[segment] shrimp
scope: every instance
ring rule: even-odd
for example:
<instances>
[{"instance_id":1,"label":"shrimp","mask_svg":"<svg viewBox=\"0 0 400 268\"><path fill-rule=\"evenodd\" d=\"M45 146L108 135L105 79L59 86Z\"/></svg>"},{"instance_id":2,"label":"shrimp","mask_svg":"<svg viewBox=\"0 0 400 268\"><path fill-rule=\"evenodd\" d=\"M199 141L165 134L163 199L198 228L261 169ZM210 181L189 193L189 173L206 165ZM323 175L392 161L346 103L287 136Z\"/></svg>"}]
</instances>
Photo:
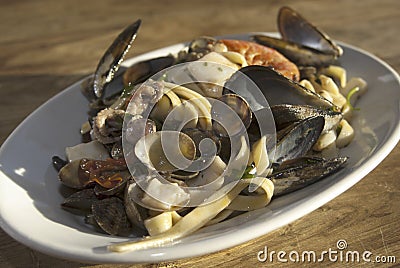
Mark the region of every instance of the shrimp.
<instances>
[{"instance_id":1,"label":"shrimp","mask_svg":"<svg viewBox=\"0 0 400 268\"><path fill-rule=\"evenodd\" d=\"M244 56L249 66L250 65L259 65L272 67L276 71L280 73L286 77L295 81L298 81L300 76L299 71L296 65L290 61L284 56L273 48L267 47L253 42L241 40L235 40L223 39L218 41L226 46L228 51L238 52Z\"/></svg>"}]
</instances>

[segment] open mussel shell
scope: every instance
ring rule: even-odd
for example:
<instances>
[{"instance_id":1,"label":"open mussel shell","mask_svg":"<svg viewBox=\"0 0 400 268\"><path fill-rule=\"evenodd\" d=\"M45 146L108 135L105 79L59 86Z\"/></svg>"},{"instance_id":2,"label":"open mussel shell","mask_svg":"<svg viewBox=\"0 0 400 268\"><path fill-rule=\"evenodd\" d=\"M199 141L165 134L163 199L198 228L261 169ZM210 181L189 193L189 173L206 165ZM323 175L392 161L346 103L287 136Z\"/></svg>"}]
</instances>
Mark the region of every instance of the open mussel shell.
<instances>
[{"instance_id":1,"label":"open mussel shell","mask_svg":"<svg viewBox=\"0 0 400 268\"><path fill-rule=\"evenodd\" d=\"M278 17L278 26L282 39L308 47L326 54L334 55L335 57L339 57L343 53L342 49L329 38L328 35L313 25L298 13L292 9L288 7L282 7L279 12Z\"/></svg>"},{"instance_id":2,"label":"open mussel shell","mask_svg":"<svg viewBox=\"0 0 400 268\"><path fill-rule=\"evenodd\" d=\"M324 125L324 118L321 116L317 116L315 117L311 117L294 124L277 143L274 152L270 155L274 155L273 163L281 163L285 161L293 159L304 156L312 147L318 139L323 129Z\"/></svg>"},{"instance_id":3,"label":"open mussel shell","mask_svg":"<svg viewBox=\"0 0 400 268\"><path fill-rule=\"evenodd\" d=\"M100 200L95 201L92 205L92 211L94 218L101 229L107 233L113 235L126 235L131 228L131 226L126 214L124 204L122 200L116 197L111 197Z\"/></svg>"},{"instance_id":4,"label":"open mussel shell","mask_svg":"<svg viewBox=\"0 0 400 268\"><path fill-rule=\"evenodd\" d=\"M118 71L119 67L122 62L125 55L128 51L132 43L136 37L136 35L141 23L141 20L138 20L125 28L113 42L100 60L94 75L93 82L93 90L97 98L101 98L104 93L104 89L105 85L111 81L114 77L115 73Z\"/></svg>"},{"instance_id":5,"label":"open mussel shell","mask_svg":"<svg viewBox=\"0 0 400 268\"><path fill-rule=\"evenodd\" d=\"M281 130L294 123L305 119L310 117L317 116L323 116L325 121L323 133L336 128L339 124L343 117L342 113L334 111L331 109L322 109L315 107L307 105L297 105L284 104L278 105L271 106L271 110L273 114L277 130Z\"/></svg>"},{"instance_id":6,"label":"open mussel shell","mask_svg":"<svg viewBox=\"0 0 400 268\"><path fill-rule=\"evenodd\" d=\"M266 98L270 106L271 105L286 104L309 105L329 108L334 106L330 101L295 82L285 77L272 69L268 67L262 66L250 65L242 68L232 75L230 79L223 85L227 88L240 88L251 87L254 85L248 85L249 81L247 79L243 79L243 74L249 77L252 82L259 88Z\"/></svg>"},{"instance_id":7,"label":"open mussel shell","mask_svg":"<svg viewBox=\"0 0 400 268\"><path fill-rule=\"evenodd\" d=\"M269 177L274 184L274 196L278 196L298 190L307 186L329 175L334 173L342 167L346 163L347 159L346 157L340 157L331 159L327 159L312 157L301 157L283 163L276 169L273 172Z\"/></svg>"}]
</instances>

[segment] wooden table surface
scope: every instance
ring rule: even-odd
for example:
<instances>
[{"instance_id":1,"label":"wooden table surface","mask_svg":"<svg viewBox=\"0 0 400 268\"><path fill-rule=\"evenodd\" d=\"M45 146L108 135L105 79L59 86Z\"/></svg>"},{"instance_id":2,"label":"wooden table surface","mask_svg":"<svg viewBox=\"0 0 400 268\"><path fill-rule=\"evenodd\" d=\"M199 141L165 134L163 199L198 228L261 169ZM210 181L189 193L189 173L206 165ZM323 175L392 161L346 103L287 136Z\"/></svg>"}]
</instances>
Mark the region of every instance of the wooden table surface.
<instances>
[{"instance_id":1,"label":"wooden table surface","mask_svg":"<svg viewBox=\"0 0 400 268\"><path fill-rule=\"evenodd\" d=\"M354 0L318 1L275 1L255 0L215 1L211 0L193 1L159 1L85 0L7 1L0 1L0 85L0 144L4 141L16 126L28 115L43 103L72 83L93 72L99 59L110 43L127 24L139 18L143 20L139 35L128 56L133 56L158 48L204 35L217 35L255 31L277 31L276 16L280 6L289 5L329 33L334 38L360 47L376 55L388 63L399 73L400 69L399 29L400 25L400 2L396 0ZM360 182L338 197L313 212L294 222L273 232L239 246L204 256L165 263L136 265L96 265L73 262L48 256L20 244L0 229L0 267L216 267L245 267L271 265L281 265L277 262L259 263L256 254L266 246L278 251L326 250L330 247L334 249L339 238L346 240L351 250L369 250L375 255L396 256L397 266L400 262L400 178L400 149L399 144L384 161ZM346 265L346 263L331 262L326 258L324 266ZM394 264L381 264L377 267L388 267Z\"/></svg>"}]
</instances>

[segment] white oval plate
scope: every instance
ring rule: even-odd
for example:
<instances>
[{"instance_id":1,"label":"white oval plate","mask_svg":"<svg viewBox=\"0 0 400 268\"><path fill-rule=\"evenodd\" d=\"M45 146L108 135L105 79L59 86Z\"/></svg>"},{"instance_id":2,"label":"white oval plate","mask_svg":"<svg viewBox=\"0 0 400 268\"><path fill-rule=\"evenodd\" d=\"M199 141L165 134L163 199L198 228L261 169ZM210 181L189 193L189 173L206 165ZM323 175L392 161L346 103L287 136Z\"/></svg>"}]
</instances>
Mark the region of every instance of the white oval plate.
<instances>
[{"instance_id":1,"label":"white oval plate","mask_svg":"<svg viewBox=\"0 0 400 268\"><path fill-rule=\"evenodd\" d=\"M316 209L345 191L356 183L378 165L396 145L400 136L399 118L400 82L398 74L388 65L373 55L343 43L344 53L339 62L348 70L348 77L361 76L368 82L368 91L356 104L361 110L355 113L352 123L356 133L355 140L341 153L350 157L348 165L338 173L304 189L276 199L266 208L244 214L231 220L205 228L183 239L178 243L172 246L125 253L107 253L105 246L111 243L127 240L126 238L114 237L97 233L83 223L82 217L75 216L61 209L60 204L63 200L56 172L51 164L51 156L64 154L65 147L80 143L79 127L87 118L87 101L80 93L80 81L74 84L48 101L23 121L0 148L0 225L10 235L18 241L41 252L61 258L87 262L106 263L129 263L156 262L208 254L240 244L263 235L295 220ZM185 44L179 44L173 46L150 52L130 60L125 63L130 64L136 61L163 55L180 50ZM247 40L249 34L228 37Z\"/></svg>"}]
</instances>

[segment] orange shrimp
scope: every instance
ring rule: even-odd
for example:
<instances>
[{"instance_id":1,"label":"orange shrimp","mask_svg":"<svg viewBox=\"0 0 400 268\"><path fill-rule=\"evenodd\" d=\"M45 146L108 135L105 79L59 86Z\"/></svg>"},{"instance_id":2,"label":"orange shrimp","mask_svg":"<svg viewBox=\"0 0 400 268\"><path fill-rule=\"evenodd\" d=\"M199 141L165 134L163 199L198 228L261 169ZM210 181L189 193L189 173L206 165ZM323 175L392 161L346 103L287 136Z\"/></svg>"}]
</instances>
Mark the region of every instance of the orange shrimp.
<instances>
[{"instance_id":1,"label":"orange shrimp","mask_svg":"<svg viewBox=\"0 0 400 268\"><path fill-rule=\"evenodd\" d=\"M286 77L295 81L298 81L300 76L299 71L296 65L290 61L284 56L273 48L267 47L253 42L241 40L231 40L223 39L218 41L222 43L227 47L228 51L238 52L244 56L246 60L249 65L256 65L269 66Z\"/></svg>"}]
</instances>

